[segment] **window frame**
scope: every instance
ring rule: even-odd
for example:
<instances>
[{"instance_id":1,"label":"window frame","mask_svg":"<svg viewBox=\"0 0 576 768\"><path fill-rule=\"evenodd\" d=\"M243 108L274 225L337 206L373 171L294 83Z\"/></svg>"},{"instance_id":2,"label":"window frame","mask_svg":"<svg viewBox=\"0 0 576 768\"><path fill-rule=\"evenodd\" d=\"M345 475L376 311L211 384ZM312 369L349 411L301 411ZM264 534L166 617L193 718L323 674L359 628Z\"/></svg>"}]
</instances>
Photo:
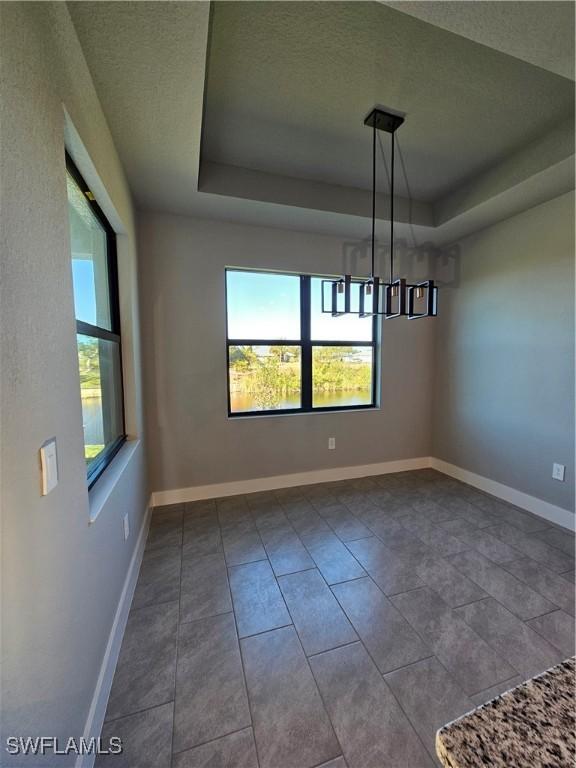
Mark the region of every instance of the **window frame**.
<instances>
[{"instance_id":1,"label":"window frame","mask_svg":"<svg viewBox=\"0 0 576 768\"><path fill-rule=\"evenodd\" d=\"M72 178L79 188L96 218L104 230L106 239L106 255L108 286L108 295L111 330L76 319L76 334L112 342L118 345L119 365L119 383L122 415L121 424L121 434L95 458L87 467L87 475L88 491L92 488L126 441L125 410L120 315L119 289L117 255L116 233L112 227L70 155L66 151L65 156L66 171Z\"/></svg>"},{"instance_id":2,"label":"window frame","mask_svg":"<svg viewBox=\"0 0 576 768\"><path fill-rule=\"evenodd\" d=\"M326 275L282 272L272 270L226 267L225 274L226 357L227 403L228 418L236 418L275 415L302 414L369 410L378 408L379 352L378 315L372 317L372 341L311 340L311 284L313 278L328 279ZM295 340L281 339L246 339L230 338L228 323L228 284L227 277L229 272L238 272L283 275L300 278L300 338ZM272 409L243 411L238 412L231 409L230 379L230 347L243 346L293 346L301 349L301 405L297 408ZM372 348L372 371L371 404L313 407L313 382L312 362L313 348L322 346L333 347L365 347Z\"/></svg>"}]
</instances>

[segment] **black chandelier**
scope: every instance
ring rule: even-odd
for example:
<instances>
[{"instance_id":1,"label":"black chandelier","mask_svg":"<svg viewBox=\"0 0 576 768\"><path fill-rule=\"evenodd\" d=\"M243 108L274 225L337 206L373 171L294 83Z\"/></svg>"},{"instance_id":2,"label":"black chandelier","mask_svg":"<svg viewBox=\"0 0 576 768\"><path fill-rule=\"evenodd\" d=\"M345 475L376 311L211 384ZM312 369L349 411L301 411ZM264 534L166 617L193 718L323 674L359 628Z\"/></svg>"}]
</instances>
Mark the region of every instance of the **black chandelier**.
<instances>
[{"instance_id":1,"label":"black chandelier","mask_svg":"<svg viewBox=\"0 0 576 768\"><path fill-rule=\"evenodd\" d=\"M408 284L405 278L395 277L394 264L394 183L395 161L395 131L405 121L402 116L390 113L375 107L364 120L364 124L372 128L372 218L371 241L371 270L369 278L357 278L347 274L334 280L322 280L322 311L335 317L347 314L356 314L362 317L381 315L385 318L405 317L412 319L437 316L438 288L432 279L413 284ZM375 275L376 180L376 142L377 130L383 130L391 135L390 200L390 269L388 282ZM352 310L352 291L358 289L358 310ZM325 285L329 285L331 299L328 306L325 306Z\"/></svg>"}]
</instances>

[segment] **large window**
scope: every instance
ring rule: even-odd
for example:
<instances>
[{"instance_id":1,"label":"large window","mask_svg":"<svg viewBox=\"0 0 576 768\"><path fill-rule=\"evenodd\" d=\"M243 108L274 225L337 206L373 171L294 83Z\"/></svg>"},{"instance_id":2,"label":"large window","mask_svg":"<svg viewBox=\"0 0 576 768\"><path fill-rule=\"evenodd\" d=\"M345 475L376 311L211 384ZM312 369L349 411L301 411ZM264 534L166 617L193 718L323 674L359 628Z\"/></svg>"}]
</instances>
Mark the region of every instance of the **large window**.
<instances>
[{"instance_id":1,"label":"large window","mask_svg":"<svg viewBox=\"0 0 576 768\"><path fill-rule=\"evenodd\" d=\"M125 438L124 423L116 245L115 233L71 159L66 156L67 184L72 267L84 436L84 449L89 488L93 484L121 446Z\"/></svg>"},{"instance_id":2,"label":"large window","mask_svg":"<svg viewBox=\"0 0 576 768\"><path fill-rule=\"evenodd\" d=\"M377 318L349 314L336 317L322 312L322 277L227 269L226 274L228 388L229 416L269 413L285 413L368 408L376 406L377 352Z\"/></svg>"}]
</instances>

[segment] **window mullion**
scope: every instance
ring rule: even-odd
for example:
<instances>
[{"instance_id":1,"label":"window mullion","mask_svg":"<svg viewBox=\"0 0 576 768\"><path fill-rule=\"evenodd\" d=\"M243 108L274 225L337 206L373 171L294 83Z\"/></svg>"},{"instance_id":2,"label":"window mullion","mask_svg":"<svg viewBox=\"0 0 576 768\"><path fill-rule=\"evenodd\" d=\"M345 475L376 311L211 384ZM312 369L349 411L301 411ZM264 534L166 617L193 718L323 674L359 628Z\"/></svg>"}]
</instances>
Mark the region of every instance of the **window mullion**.
<instances>
[{"instance_id":1,"label":"window mullion","mask_svg":"<svg viewBox=\"0 0 576 768\"><path fill-rule=\"evenodd\" d=\"M302 410L308 411L312 409L312 350L310 338L311 330L311 281L309 276L301 276L301 299L300 303L301 319L301 367L302 385L301 404Z\"/></svg>"}]
</instances>

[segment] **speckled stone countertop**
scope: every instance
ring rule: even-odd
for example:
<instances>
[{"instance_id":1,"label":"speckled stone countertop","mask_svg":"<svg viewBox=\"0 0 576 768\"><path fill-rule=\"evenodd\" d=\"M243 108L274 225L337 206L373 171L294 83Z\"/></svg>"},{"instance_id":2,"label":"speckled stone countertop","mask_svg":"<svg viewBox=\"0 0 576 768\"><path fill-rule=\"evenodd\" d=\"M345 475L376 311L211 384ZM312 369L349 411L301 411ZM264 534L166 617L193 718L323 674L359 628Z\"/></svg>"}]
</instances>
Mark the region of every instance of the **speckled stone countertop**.
<instances>
[{"instance_id":1,"label":"speckled stone countertop","mask_svg":"<svg viewBox=\"0 0 576 768\"><path fill-rule=\"evenodd\" d=\"M573 768L576 764L575 672L576 668L576 656L505 693L440 729L436 736L436 750L441 763L448 768L502 767L511 768Z\"/></svg>"}]
</instances>

